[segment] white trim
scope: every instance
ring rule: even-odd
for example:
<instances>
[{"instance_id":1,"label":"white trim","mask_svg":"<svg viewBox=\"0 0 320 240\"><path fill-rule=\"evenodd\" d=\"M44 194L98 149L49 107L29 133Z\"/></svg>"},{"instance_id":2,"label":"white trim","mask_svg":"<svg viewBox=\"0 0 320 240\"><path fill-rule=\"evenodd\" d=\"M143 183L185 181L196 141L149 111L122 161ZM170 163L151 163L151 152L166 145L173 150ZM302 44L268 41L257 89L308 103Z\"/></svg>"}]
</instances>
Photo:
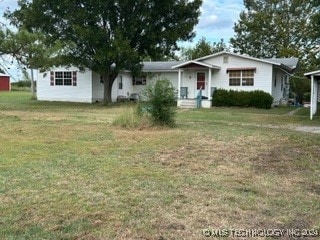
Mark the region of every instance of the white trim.
<instances>
[{"instance_id":1,"label":"white trim","mask_svg":"<svg viewBox=\"0 0 320 240\"><path fill-rule=\"evenodd\" d=\"M148 72L153 73L153 72L157 73L162 72L160 73L167 72L171 72L175 73L179 71L176 69L172 69L170 70L142 70L142 72L146 73L150 73ZM127 73L130 73L128 70Z\"/></svg>"},{"instance_id":2,"label":"white trim","mask_svg":"<svg viewBox=\"0 0 320 240\"><path fill-rule=\"evenodd\" d=\"M247 59L261 62L266 63L273 65L281 66L282 65L281 63L277 63L270 61L262 59L252 57L244 55L234 53L223 51L221 52L220 52L203 57L196 59L195 60L195 61L199 61L206 60L206 59L214 57L225 54L228 55L239 57Z\"/></svg>"},{"instance_id":3,"label":"white trim","mask_svg":"<svg viewBox=\"0 0 320 240\"><path fill-rule=\"evenodd\" d=\"M179 68L186 66L190 64L194 64L209 68L216 69L221 69L221 67L205 63L192 60L190 61L189 61L173 66L172 65L172 69Z\"/></svg>"},{"instance_id":4,"label":"white trim","mask_svg":"<svg viewBox=\"0 0 320 240\"><path fill-rule=\"evenodd\" d=\"M308 72L310 73L305 73L304 76L308 76L313 75L320 76L320 70L316 70L318 71Z\"/></svg>"},{"instance_id":5,"label":"white trim","mask_svg":"<svg viewBox=\"0 0 320 240\"><path fill-rule=\"evenodd\" d=\"M317 79L315 79L315 76L320 76L320 70L315 70L317 71L308 72L303 75L311 78L311 88L310 105L310 120L314 119L313 118L313 115L316 114L317 110L318 97L319 85L318 85L319 83Z\"/></svg>"},{"instance_id":6,"label":"white trim","mask_svg":"<svg viewBox=\"0 0 320 240\"><path fill-rule=\"evenodd\" d=\"M208 91L207 89L208 93L208 100L210 101L212 98L211 93L212 95L211 91L212 81L212 71L209 67L208 72Z\"/></svg>"},{"instance_id":7,"label":"white trim","mask_svg":"<svg viewBox=\"0 0 320 240\"><path fill-rule=\"evenodd\" d=\"M314 103L313 105L314 101L314 75L311 75L311 92L310 107L310 120L314 119L313 118L314 106L313 107Z\"/></svg>"},{"instance_id":8,"label":"white trim","mask_svg":"<svg viewBox=\"0 0 320 240\"><path fill-rule=\"evenodd\" d=\"M179 68L178 73L178 99L182 98L181 97L181 71Z\"/></svg>"}]
</instances>

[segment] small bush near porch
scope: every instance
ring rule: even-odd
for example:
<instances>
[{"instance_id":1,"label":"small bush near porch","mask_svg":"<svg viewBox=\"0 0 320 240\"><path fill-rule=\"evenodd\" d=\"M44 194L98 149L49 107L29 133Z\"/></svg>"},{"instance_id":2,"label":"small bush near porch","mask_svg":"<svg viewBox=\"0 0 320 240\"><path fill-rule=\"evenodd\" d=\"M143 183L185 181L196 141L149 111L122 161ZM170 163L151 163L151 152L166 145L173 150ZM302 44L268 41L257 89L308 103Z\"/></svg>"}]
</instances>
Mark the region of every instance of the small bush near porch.
<instances>
[{"instance_id":1,"label":"small bush near porch","mask_svg":"<svg viewBox=\"0 0 320 240\"><path fill-rule=\"evenodd\" d=\"M156 81L154 85L150 85L146 87L145 94L148 101L146 108L145 107L146 111L150 113L152 122L156 125L168 126L171 127L175 126L176 104L177 92L172 85L169 80L163 79L165 80L160 80Z\"/></svg>"},{"instance_id":2,"label":"small bush near porch","mask_svg":"<svg viewBox=\"0 0 320 240\"><path fill-rule=\"evenodd\" d=\"M221 89L217 89L214 93L213 95L212 102L213 106L224 107L222 106L233 107L252 107L264 109L270 109L273 102L273 97L269 94L265 92L259 90L253 91L238 91Z\"/></svg>"}]
</instances>

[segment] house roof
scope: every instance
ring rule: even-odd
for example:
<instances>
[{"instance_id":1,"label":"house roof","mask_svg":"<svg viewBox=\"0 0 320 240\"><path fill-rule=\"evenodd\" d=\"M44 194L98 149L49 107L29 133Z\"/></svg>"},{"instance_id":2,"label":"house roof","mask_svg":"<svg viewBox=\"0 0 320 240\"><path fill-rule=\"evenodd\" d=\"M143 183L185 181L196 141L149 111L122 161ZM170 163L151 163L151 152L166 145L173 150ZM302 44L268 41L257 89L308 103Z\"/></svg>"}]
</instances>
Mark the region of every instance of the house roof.
<instances>
[{"instance_id":1,"label":"house roof","mask_svg":"<svg viewBox=\"0 0 320 240\"><path fill-rule=\"evenodd\" d=\"M214 65L209 64L207 63L201 62L194 60L190 60L192 61L183 62L179 64L172 66L173 69L184 67L190 66L190 65L194 66L198 66L203 67L214 69L220 69L221 67Z\"/></svg>"},{"instance_id":2,"label":"house roof","mask_svg":"<svg viewBox=\"0 0 320 240\"><path fill-rule=\"evenodd\" d=\"M243 58L252 60L261 62L265 62L266 63L280 65L280 63L277 63L269 61L265 59L262 59L251 57L247 55L243 55L235 53L233 53L225 51L222 51L220 52L203 57L196 59L198 61L204 60L214 57L226 54L229 55Z\"/></svg>"},{"instance_id":3,"label":"house roof","mask_svg":"<svg viewBox=\"0 0 320 240\"><path fill-rule=\"evenodd\" d=\"M293 69L297 68L298 62L299 61L298 58L268 58L270 59L265 59L267 60L275 63L279 63L288 67L292 70L295 70Z\"/></svg>"},{"instance_id":4,"label":"house roof","mask_svg":"<svg viewBox=\"0 0 320 240\"><path fill-rule=\"evenodd\" d=\"M143 62L143 66L142 71L175 71L177 71L172 68L174 66L182 63L182 61L157 61L153 62Z\"/></svg>"},{"instance_id":5,"label":"house roof","mask_svg":"<svg viewBox=\"0 0 320 240\"><path fill-rule=\"evenodd\" d=\"M221 52L220 52L203 57L196 59L196 61L206 60L207 59L218 56L226 54L229 55L239 57L246 59L252 60L269 64L275 65L283 68L286 70L291 71L295 69L297 67L298 63L298 59L296 58L275 58L263 59L252 57L247 55L243 55L235 53L227 52L228 51L223 51Z\"/></svg>"},{"instance_id":6,"label":"house roof","mask_svg":"<svg viewBox=\"0 0 320 240\"><path fill-rule=\"evenodd\" d=\"M320 76L320 70L316 70L316 71L309 72L304 74L304 76L306 76L310 77L312 75L316 76Z\"/></svg>"},{"instance_id":7,"label":"house roof","mask_svg":"<svg viewBox=\"0 0 320 240\"><path fill-rule=\"evenodd\" d=\"M163 61L143 62L143 66L142 71L149 72L155 72L162 71L160 72L169 71L174 72L178 70L178 68L188 67L189 66L194 67L198 66L203 67L214 69L221 69L221 67L203 62L203 60L218 56L225 54L255 61L261 62L278 66L283 69L287 71L291 72L297 67L298 63L298 58L275 58L261 59L239 54L224 51L216 53L190 61Z\"/></svg>"}]
</instances>

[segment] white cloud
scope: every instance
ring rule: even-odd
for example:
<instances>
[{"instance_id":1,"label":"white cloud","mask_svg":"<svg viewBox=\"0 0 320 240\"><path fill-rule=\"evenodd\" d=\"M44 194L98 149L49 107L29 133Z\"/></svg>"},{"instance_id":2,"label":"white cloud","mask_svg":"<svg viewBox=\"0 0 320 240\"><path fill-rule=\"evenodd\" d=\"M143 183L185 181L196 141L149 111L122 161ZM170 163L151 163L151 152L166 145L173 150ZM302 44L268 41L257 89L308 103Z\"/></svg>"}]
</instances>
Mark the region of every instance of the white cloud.
<instances>
[{"instance_id":1,"label":"white cloud","mask_svg":"<svg viewBox=\"0 0 320 240\"><path fill-rule=\"evenodd\" d=\"M197 35L192 44L186 44L189 45L193 45L199 38L205 37L209 41L214 42L219 41L223 38L227 43L230 38L234 36L233 26L235 22L237 22L240 13L243 8L243 1L239 0L204 0L201 9L201 15L199 19L199 22L195 29Z\"/></svg>"}]
</instances>

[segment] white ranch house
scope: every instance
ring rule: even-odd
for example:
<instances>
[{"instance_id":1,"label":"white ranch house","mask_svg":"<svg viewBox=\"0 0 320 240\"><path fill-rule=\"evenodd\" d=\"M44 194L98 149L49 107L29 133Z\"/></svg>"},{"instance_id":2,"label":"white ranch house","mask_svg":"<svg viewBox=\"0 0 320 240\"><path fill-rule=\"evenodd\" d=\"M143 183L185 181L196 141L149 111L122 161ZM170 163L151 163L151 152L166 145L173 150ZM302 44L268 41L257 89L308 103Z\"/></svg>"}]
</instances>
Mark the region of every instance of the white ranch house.
<instances>
[{"instance_id":1,"label":"white ranch house","mask_svg":"<svg viewBox=\"0 0 320 240\"><path fill-rule=\"evenodd\" d=\"M278 59L260 59L242 55L226 52L221 52L190 61L180 62L143 62L143 77L136 77L131 75L129 71L124 71L119 74L113 85L112 92L112 100L116 101L119 96L126 97L133 93L142 93L146 85L160 79L168 79L178 91L178 106L183 106L194 105L198 93L201 88L203 97L202 106L208 108L211 106L212 95L215 89L230 89L242 91L246 91L261 90L271 94L274 99L274 104L278 104L288 99L289 91L289 77L297 67L298 59L294 58ZM100 75L90 70L82 72L77 68L73 67L67 68L61 67L57 67L47 72L39 72L37 79L37 100L56 101L85 102L90 102L102 101L103 97L103 83L101 82Z\"/></svg>"}]
</instances>

